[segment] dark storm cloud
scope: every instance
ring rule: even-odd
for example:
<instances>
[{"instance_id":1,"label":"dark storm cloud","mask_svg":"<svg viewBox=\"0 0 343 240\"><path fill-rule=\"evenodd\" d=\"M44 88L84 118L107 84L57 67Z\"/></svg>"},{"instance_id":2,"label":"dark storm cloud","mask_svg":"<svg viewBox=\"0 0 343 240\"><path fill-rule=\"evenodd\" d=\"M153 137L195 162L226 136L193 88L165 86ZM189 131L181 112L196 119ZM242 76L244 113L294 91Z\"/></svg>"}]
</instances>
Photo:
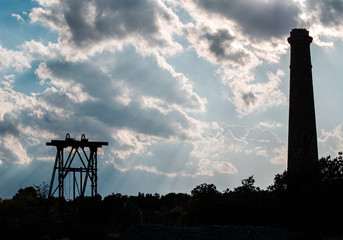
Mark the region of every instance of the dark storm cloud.
<instances>
[{"instance_id":1,"label":"dark storm cloud","mask_svg":"<svg viewBox=\"0 0 343 240\"><path fill-rule=\"evenodd\" d=\"M154 97L163 100L169 104L176 104L186 109L196 111L202 108L202 104L201 100L197 94L183 87L184 83L181 77L172 76L171 73L157 66L156 58L150 57L141 57L132 49L129 51L122 52L118 54L116 63L111 72L116 79L122 79L138 92L141 95Z\"/></svg>"},{"instance_id":2,"label":"dark storm cloud","mask_svg":"<svg viewBox=\"0 0 343 240\"><path fill-rule=\"evenodd\" d=\"M184 128L188 128L188 120L180 112L176 111L169 112L168 114L162 114L158 110L149 108L143 108L139 102L132 102L128 105L124 107L108 102L108 99L104 99L94 102L89 102L73 104L70 108L65 110L74 112L66 116L59 116L53 113L46 113L43 119L44 123L40 126L43 128L52 129L57 133L63 133L68 131L68 129L72 129L77 132L84 132L86 131L92 135L96 135L107 139L111 138L111 128L124 129L129 129L139 133L146 134L150 136L156 136L168 139L169 138L175 136L184 140L187 136L178 129L174 128L174 123L180 124Z\"/></svg>"},{"instance_id":3,"label":"dark storm cloud","mask_svg":"<svg viewBox=\"0 0 343 240\"><path fill-rule=\"evenodd\" d=\"M110 1L104 0L96 1L74 0L69 0L63 2L64 10L64 17L71 31L73 40L75 44L83 44L89 41L98 41L106 38L113 37L120 39L126 38L129 34L138 34L150 38L149 36L157 32L158 30L155 21L155 12L153 5L150 1L122 0ZM89 18L93 18L93 27L88 23ZM89 9L89 4L94 4L95 9ZM92 15L94 16L88 16L87 11Z\"/></svg>"},{"instance_id":4,"label":"dark storm cloud","mask_svg":"<svg viewBox=\"0 0 343 240\"><path fill-rule=\"evenodd\" d=\"M161 29L160 23L163 22L169 23L173 21L173 17L171 17L169 12L164 8L162 3L146 0L118 0L114 1L102 0L61 0L60 2L54 3L43 3L44 7L34 8L30 14L32 22L39 21L58 31L59 35L59 42L70 43L79 48L84 48L92 45L115 40L120 41L131 39L143 39L148 46L153 46L164 47L170 44L170 39L166 39L164 35L160 33Z\"/></svg>"},{"instance_id":5,"label":"dark storm cloud","mask_svg":"<svg viewBox=\"0 0 343 240\"><path fill-rule=\"evenodd\" d=\"M269 38L270 37L279 37L283 35L293 28L299 25L300 6L293 1L280 1L276 0L264 1L238 0L233 0L229 1L225 0L219 0L215 1L209 0L194 0L200 7L209 12L216 13L236 22L246 34L255 37Z\"/></svg>"},{"instance_id":6,"label":"dark storm cloud","mask_svg":"<svg viewBox=\"0 0 343 240\"><path fill-rule=\"evenodd\" d=\"M164 138L177 137L183 139L188 138L183 131L191 126L185 114L169 106L174 104L179 105L182 109L189 108L197 109L200 104L198 99L192 99L194 93L185 90L181 88L177 80L167 71L160 68L150 61L155 61L153 57L140 57L133 49L118 54L117 58L109 57L116 63L112 67L107 73L101 72L99 65L92 61L75 64L59 62L48 62L44 65L51 74L52 79L50 84L57 80L72 83L72 86L78 84L82 84L82 91L86 93L95 99L82 102L75 102L70 99L69 95L60 90L56 91L49 90L40 95L37 99L57 108L62 106L66 112L72 113L70 121L76 117L81 118L87 117L94 119L108 128L126 129L130 129L136 132ZM142 97L153 97L151 98L163 101L158 106L167 110L166 112L162 112L153 105L152 106L142 101ZM116 100L124 95L125 88L128 92L128 102L124 104ZM55 114L46 112L43 118L54 120L56 116ZM69 128L75 128L74 123ZM119 86L123 85L124 90ZM134 67L131 62L135 62ZM82 127L87 129L87 125ZM60 118L59 121L65 121Z\"/></svg>"},{"instance_id":7,"label":"dark storm cloud","mask_svg":"<svg viewBox=\"0 0 343 240\"><path fill-rule=\"evenodd\" d=\"M249 57L246 53L240 50L236 51L232 51L232 48L227 47L229 46L234 39L234 36L230 35L229 31L223 29L213 34L207 33L203 36L209 41L209 48L211 52L215 55L218 61L225 60L229 60L240 63L243 63L245 58ZM228 51L231 50L231 52Z\"/></svg>"},{"instance_id":8,"label":"dark storm cloud","mask_svg":"<svg viewBox=\"0 0 343 240\"><path fill-rule=\"evenodd\" d=\"M323 25L332 26L339 24L339 25L342 24L343 18L343 1L341 0L307 0L306 3L306 9L311 12L316 10L317 14L315 17L317 17Z\"/></svg>"},{"instance_id":9,"label":"dark storm cloud","mask_svg":"<svg viewBox=\"0 0 343 240\"><path fill-rule=\"evenodd\" d=\"M112 100L123 93L116 83L122 82L124 86L134 92L136 96L147 96L157 98L166 102L166 104L176 104L184 108L196 110L201 107L200 99L195 93L181 87L183 81L174 77L167 71L158 67L154 57L142 57L136 53L133 48L126 48L125 52L119 52L114 56L107 56L103 55L102 61L111 63L109 67L106 74L100 69L107 66L97 64L98 59L93 59L88 62L73 64L66 62L46 62L47 68L53 73L54 77L61 79L70 79L77 83L82 84L83 90L93 97L100 99L106 99L113 104ZM59 96L58 98L63 97L58 101L54 99L49 103L57 102L66 106L71 103L65 102L61 103L65 96Z\"/></svg>"},{"instance_id":10,"label":"dark storm cloud","mask_svg":"<svg viewBox=\"0 0 343 240\"><path fill-rule=\"evenodd\" d=\"M210 47L211 51L219 58L224 58L225 56L225 47L223 43L223 42L232 40L233 39L233 35L232 37L227 30L221 30L216 34L210 34L208 33L204 36L211 42Z\"/></svg>"},{"instance_id":11,"label":"dark storm cloud","mask_svg":"<svg viewBox=\"0 0 343 240\"><path fill-rule=\"evenodd\" d=\"M250 91L251 92L245 93L242 94L242 98L244 102L247 107L254 104L255 103L257 99L254 93Z\"/></svg>"},{"instance_id":12,"label":"dark storm cloud","mask_svg":"<svg viewBox=\"0 0 343 240\"><path fill-rule=\"evenodd\" d=\"M11 119L7 114L3 117L5 118L1 121L0 122L0 136L4 137L8 134L16 136L19 136L19 131L16 125L16 121L15 119Z\"/></svg>"}]
</instances>

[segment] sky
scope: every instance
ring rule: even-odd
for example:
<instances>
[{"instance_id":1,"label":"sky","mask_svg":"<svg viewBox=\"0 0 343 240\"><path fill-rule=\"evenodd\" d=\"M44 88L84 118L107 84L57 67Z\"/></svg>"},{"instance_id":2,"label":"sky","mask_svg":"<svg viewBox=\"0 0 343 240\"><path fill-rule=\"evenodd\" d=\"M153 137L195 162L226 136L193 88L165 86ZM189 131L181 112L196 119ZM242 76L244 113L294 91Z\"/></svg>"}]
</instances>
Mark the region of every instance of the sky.
<instances>
[{"instance_id":1,"label":"sky","mask_svg":"<svg viewBox=\"0 0 343 240\"><path fill-rule=\"evenodd\" d=\"M273 183L274 176L286 170L287 152L289 75L289 45L286 40L292 28L307 28L312 36L311 52L319 153L319 157L334 156L343 149L343 113L341 109L343 69L341 65L343 52L343 1L339 0L231 0L34 0L0 0L0 198L11 198L20 188L50 182L56 152L56 148L44 146L52 139L64 139L67 132L72 138L79 139L83 133L90 141L105 141L110 144L98 150L98 192L103 196L113 193L135 195L139 192L148 193L190 192L195 186L204 183L214 183L220 192L240 185L241 180L253 175L256 185L264 189Z\"/></svg>"}]
</instances>

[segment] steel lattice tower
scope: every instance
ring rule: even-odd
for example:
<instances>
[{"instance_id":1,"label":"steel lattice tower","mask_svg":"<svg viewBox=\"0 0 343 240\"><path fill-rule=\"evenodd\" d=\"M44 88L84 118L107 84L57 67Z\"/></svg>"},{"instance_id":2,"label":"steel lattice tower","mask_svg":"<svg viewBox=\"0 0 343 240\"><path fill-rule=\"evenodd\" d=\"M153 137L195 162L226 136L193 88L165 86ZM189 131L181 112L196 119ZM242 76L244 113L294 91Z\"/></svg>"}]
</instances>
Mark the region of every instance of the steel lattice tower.
<instances>
[{"instance_id":1,"label":"steel lattice tower","mask_svg":"<svg viewBox=\"0 0 343 240\"><path fill-rule=\"evenodd\" d=\"M60 213L63 214L63 203L65 195L65 182L67 179L72 177L72 189L73 195L72 200L74 200L77 196L81 198L85 195L88 179L90 180L90 191L91 197L97 196L97 182L98 178L97 173L97 150L103 146L107 146L109 142L98 142L88 141L83 133L80 141L71 138L67 132L65 140L52 140L46 143L46 146L55 146L57 150L49 191L48 200L58 191ZM58 181L57 186L54 186L54 182L57 177Z\"/></svg>"}]
</instances>

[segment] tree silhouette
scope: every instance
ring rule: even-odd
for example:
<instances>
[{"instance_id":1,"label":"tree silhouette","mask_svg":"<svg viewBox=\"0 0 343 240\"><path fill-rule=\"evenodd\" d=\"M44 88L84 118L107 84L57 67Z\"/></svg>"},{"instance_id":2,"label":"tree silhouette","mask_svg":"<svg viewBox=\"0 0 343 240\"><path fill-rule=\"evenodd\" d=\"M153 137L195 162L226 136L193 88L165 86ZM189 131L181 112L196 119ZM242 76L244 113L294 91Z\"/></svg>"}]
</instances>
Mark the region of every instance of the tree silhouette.
<instances>
[{"instance_id":1,"label":"tree silhouette","mask_svg":"<svg viewBox=\"0 0 343 240\"><path fill-rule=\"evenodd\" d=\"M276 174L274 178L274 183L266 188L272 192L281 193L285 193L287 190L287 170L286 170L281 174Z\"/></svg>"},{"instance_id":2,"label":"tree silhouette","mask_svg":"<svg viewBox=\"0 0 343 240\"><path fill-rule=\"evenodd\" d=\"M257 191L260 191L260 188L255 186L254 187L255 180L253 175L247 178L242 180L241 182L242 186L241 186L234 188L234 192L245 193L249 193Z\"/></svg>"}]
</instances>

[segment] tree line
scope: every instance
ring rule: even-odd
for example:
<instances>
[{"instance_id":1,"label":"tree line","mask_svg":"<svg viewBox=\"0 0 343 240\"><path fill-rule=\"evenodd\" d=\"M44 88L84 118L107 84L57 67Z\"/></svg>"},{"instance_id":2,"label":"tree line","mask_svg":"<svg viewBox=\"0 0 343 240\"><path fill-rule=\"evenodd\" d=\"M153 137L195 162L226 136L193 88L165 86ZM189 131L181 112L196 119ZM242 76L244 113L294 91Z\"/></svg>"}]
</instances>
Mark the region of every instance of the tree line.
<instances>
[{"instance_id":1,"label":"tree line","mask_svg":"<svg viewBox=\"0 0 343 240\"><path fill-rule=\"evenodd\" d=\"M184 193L169 193L165 195L138 193L135 197L116 193L103 197L99 196L79 198L73 201L64 201L64 209L62 216L60 212L59 203L57 198L50 199L49 208L46 207L48 202L47 195L49 185L44 183L20 189L11 199L0 200L0 219L1 235L6 239L104 239L110 234L120 234L129 229L140 224L160 224L176 227L194 227L214 225L247 225L268 226L281 228L311 236L311 238L330 235L339 236L343 234L343 222L339 220L343 214L343 159L341 151L336 158L329 157L321 158L318 163L319 171L317 189L310 194L302 195L291 195L287 190L287 171L275 176L273 184L265 189L261 189L255 185L255 180L253 176L243 179L240 186L220 192L214 184L203 183L195 187L190 194Z\"/></svg>"}]
</instances>

